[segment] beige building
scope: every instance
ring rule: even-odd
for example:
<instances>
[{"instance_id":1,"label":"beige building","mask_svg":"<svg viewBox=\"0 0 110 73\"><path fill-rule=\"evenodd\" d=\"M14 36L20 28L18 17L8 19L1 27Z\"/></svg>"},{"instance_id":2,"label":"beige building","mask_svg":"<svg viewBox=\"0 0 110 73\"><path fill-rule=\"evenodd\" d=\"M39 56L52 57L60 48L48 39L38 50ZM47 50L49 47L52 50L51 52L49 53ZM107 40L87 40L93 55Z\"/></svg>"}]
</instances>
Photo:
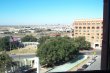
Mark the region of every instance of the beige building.
<instances>
[{"instance_id":1,"label":"beige building","mask_svg":"<svg viewBox=\"0 0 110 73\"><path fill-rule=\"evenodd\" d=\"M101 19L83 19L79 20L75 20L73 24L74 30L74 37L84 36L86 39L87 42L88 40L91 44L91 48L92 47L95 49L101 49L102 43L103 28L103 23L102 25L103 20Z\"/></svg>"}]
</instances>

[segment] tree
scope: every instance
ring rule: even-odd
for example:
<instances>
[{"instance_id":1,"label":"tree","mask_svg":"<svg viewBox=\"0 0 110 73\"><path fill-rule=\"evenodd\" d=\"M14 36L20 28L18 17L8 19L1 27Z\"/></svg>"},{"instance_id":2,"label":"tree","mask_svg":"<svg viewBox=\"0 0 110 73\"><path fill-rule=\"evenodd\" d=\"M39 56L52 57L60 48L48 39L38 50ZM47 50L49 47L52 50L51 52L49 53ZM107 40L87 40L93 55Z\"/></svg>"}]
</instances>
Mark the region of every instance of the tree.
<instances>
[{"instance_id":1,"label":"tree","mask_svg":"<svg viewBox=\"0 0 110 73\"><path fill-rule=\"evenodd\" d=\"M90 42L86 41L85 38L86 37L77 37L74 39L78 46L79 50L84 50L82 49L89 50L91 47Z\"/></svg>"},{"instance_id":2,"label":"tree","mask_svg":"<svg viewBox=\"0 0 110 73\"><path fill-rule=\"evenodd\" d=\"M40 38L39 37L38 41L40 44L39 43L38 47L43 44L46 40L50 38L49 36L44 36Z\"/></svg>"},{"instance_id":3,"label":"tree","mask_svg":"<svg viewBox=\"0 0 110 73\"><path fill-rule=\"evenodd\" d=\"M51 29L47 29L47 31L51 31Z\"/></svg>"},{"instance_id":4,"label":"tree","mask_svg":"<svg viewBox=\"0 0 110 73\"><path fill-rule=\"evenodd\" d=\"M9 57L9 55L4 52L5 53L0 54L0 71L1 73L5 73L5 72L7 69L8 68L12 66L12 59L13 58Z\"/></svg>"},{"instance_id":5,"label":"tree","mask_svg":"<svg viewBox=\"0 0 110 73\"><path fill-rule=\"evenodd\" d=\"M70 59L74 59L73 58L78 52L77 46L75 42L71 40L73 40L73 39L65 37L49 37L51 38L44 40L46 41L43 41L42 45L40 45L37 51L37 56L39 56L41 61L41 64L47 66L52 66L63 63L64 62L66 62L70 60Z\"/></svg>"},{"instance_id":6,"label":"tree","mask_svg":"<svg viewBox=\"0 0 110 73\"><path fill-rule=\"evenodd\" d=\"M0 38L0 51L6 50L7 51L14 49L17 49L19 47L19 43L20 42L16 41L11 42L10 40L10 36L6 36L2 38ZM11 48L11 49L10 50L10 48Z\"/></svg>"},{"instance_id":7,"label":"tree","mask_svg":"<svg viewBox=\"0 0 110 73\"><path fill-rule=\"evenodd\" d=\"M8 36L1 38L0 41L1 41L0 44L0 48L3 50L8 50L10 47L10 42L9 41L10 37Z\"/></svg>"},{"instance_id":8,"label":"tree","mask_svg":"<svg viewBox=\"0 0 110 73\"><path fill-rule=\"evenodd\" d=\"M37 40L38 39L31 35L27 35L20 40L23 42L36 42Z\"/></svg>"}]
</instances>

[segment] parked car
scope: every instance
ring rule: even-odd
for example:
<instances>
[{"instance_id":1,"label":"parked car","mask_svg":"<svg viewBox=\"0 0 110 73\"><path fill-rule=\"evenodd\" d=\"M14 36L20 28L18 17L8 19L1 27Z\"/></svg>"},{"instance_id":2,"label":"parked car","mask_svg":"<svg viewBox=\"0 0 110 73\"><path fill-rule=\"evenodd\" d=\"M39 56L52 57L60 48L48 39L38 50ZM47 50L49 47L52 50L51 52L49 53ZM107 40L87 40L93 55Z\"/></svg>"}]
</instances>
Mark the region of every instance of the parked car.
<instances>
[{"instance_id":1,"label":"parked car","mask_svg":"<svg viewBox=\"0 0 110 73\"><path fill-rule=\"evenodd\" d=\"M98 56L93 57L96 58Z\"/></svg>"},{"instance_id":2,"label":"parked car","mask_svg":"<svg viewBox=\"0 0 110 73\"><path fill-rule=\"evenodd\" d=\"M89 62L85 64L89 65L87 66L89 66L93 63Z\"/></svg>"},{"instance_id":3,"label":"parked car","mask_svg":"<svg viewBox=\"0 0 110 73\"><path fill-rule=\"evenodd\" d=\"M91 64L95 62L96 60L97 59L93 59L88 63L92 63Z\"/></svg>"},{"instance_id":4,"label":"parked car","mask_svg":"<svg viewBox=\"0 0 110 73\"><path fill-rule=\"evenodd\" d=\"M84 69L85 68L81 68L77 69L77 71L83 71Z\"/></svg>"},{"instance_id":5,"label":"parked car","mask_svg":"<svg viewBox=\"0 0 110 73\"><path fill-rule=\"evenodd\" d=\"M90 65L85 64L81 67L85 69Z\"/></svg>"},{"instance_id":6,"label":"parked car","mask_svg":"<svg viewBox=\"0 0 110 73\"><path fill-rule=\"evenodd\" d=\"M94 57L92 60L96 61L96 59Z\"/></svg>"}]
</instances>

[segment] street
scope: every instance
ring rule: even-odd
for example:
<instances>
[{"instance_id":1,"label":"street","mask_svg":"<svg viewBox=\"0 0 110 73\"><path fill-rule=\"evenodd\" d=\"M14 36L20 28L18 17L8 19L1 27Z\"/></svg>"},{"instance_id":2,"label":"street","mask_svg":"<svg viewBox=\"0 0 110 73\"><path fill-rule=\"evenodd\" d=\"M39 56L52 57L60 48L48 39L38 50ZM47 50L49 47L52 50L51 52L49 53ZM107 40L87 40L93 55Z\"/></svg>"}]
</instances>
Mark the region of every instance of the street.
<instances>
[{"instance_id":1,"label":"street","mask_svg":"<svg viewBox=\"0 0 110 73\"><path fill-rule=\"evenodd\" d=\"M85 55L89 55L90 57L97 56L96 59L96 61L85 69L84 71L89 70L100 70L101 66L101 50L100 49L97 49L89 51L84 50L86 51L81 51L79 52ZM94 54L93 56L93 52L96 52L95 56Z\"/></svg>"},{"instance_id":2,"label":"street","mask_svg":"<svg viewBox=\"0 0 110 73\"><path fill-rule=\"evenodd\" d=\"M95 62L85 69L86 70L100 70L101 68L101 55L97 55L96 60Z\"/></svg>"},{"instance_id":3,"label":"street","mask_svg":"<svg viewBox=\"0 0 110 73\"><path fill-rule=\"evenodd\" d=\"M100 49L97 49L93 50L84 50L79 52L85 55L93 55L93 52L96 52L96 55L101 55L101 50Z\"/></svg>"}]
</instances>

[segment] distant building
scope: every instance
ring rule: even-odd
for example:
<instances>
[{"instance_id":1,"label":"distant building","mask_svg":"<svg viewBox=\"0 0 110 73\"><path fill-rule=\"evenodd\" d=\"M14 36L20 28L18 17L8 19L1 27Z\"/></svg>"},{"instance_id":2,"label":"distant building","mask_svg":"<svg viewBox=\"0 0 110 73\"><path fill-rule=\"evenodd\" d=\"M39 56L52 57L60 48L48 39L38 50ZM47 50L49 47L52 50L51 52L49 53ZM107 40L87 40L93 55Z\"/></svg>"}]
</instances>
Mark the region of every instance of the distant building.
<instances>
[{"instance_id":1,"label":"distant building","mask_svg":"<svg viewBox=\"0 0 110 73\"><path fill-rule=\"evenodd\" d=\"M59 33L52 33L47 36L54 37L61 36L61 34Z\"/></svg>"},{"instance_id":2,"label":"distant building","mask_svg":"<svg viewBox=\"0 0 110 73\"><path fill-rule=\"evenodd\" d=\"M21 30L20 29L12 27L11 26L8 30L9 30L9 32L17 33Z\"/></svg>"},{"instance_id":3,"label":"distant building","mask_svg":"<svg viewBox=\"0 0 110 73\"><path fill-rule=\"evenodd\" d=\"M91 47L96 48L94 49L98 49L101 48L102 44L102 40L103 30L103 22L102 24L103 20L101 19L82 19L80 20L75 20L73 24L74 31L73 36L74 34L74 37L84 36L88 42L89 41L91 43Z\"/></svg>"},{"instance_id":4,"label":"distant building","mask_svg":"<svg viewBox=\"0 0 110 73\"><path fill-rule=\"evenodd\" d=\"M64 36L68 37L73 38L72 33L73 32L64 32L66 33L61 33L61 37L66 37Z\"/></svg>"},{"instance_id":5,"label":"distant building","mask_svg":"<svg viewBox=\"0 0 110 73\"><path fill-rule=\"evenodd\" d=\"M17 42L15 41L21 42L21 38L20 37L10 36L10 42Z\"/></svg>"}]
</instances>

